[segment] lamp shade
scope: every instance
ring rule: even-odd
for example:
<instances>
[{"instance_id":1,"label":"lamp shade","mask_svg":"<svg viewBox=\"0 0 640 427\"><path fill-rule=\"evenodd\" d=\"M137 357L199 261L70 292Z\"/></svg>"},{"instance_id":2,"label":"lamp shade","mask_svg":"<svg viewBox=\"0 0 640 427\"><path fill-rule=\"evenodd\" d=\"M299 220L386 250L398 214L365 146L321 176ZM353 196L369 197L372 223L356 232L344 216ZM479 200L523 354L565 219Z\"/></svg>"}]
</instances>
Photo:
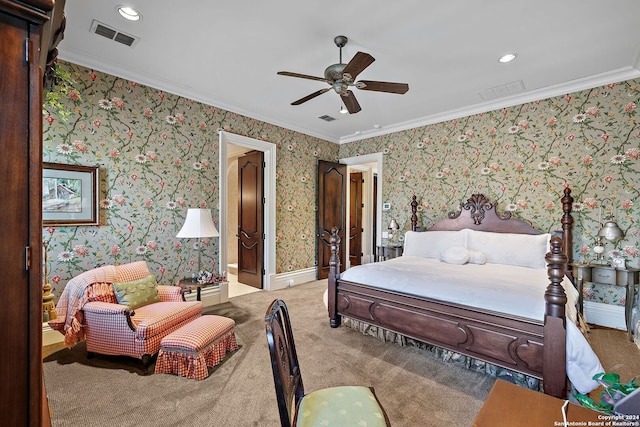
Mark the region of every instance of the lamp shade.
<instances>
[{"instance_id":1,"label":"lamp shade","mask_svg":"<svg viewBox=\"0 0 640 427\"><path fill-rule=\"evenodd\" d=\"M193 209L188 209L186 218L183 226L176 236L179 238L191 238L214 237L218 237L219 234L212 220L210 209Z\"/></svg>"},{"instance_id":2,"label":"lamp shade","mask_svg":"<svg viewBox=\"0 0 640 427\"><path fill-rule=\"evenodd\" d=\"M616 222L612 221L607 221L604 225L599 231L598 236L602 237L610 241L617 241L623 238L624 234Z\"/></svg>"}]
</instances>

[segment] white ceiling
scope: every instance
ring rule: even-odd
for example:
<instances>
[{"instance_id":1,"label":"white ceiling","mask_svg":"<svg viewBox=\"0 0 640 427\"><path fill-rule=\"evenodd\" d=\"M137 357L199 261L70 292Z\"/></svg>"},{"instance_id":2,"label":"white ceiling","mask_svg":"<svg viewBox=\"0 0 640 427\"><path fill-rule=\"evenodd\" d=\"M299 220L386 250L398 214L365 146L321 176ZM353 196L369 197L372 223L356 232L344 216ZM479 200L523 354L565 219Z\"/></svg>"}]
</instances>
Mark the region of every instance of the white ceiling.
<instances>
[{"instance_id":1,"label":"white ceiling","mask_svg":"<svg viewBox=\"0 0 640 427\"><path fill-rule=\"evenodd\" d=\"M482 1L404 0L400 1L364 0L320 1L278 0L268 1L66 0L67 24L64 39L59 46L59 58L205 103L334 142L347 142L593 87L640 76L640 0L504 0ZM332 40L339 34L350 38L343 51L343 62L348 62L359 50L370 54L377 60L359 75L358 79L409 83L409 92L399 95L353 89L363 111L350 115L339 114L340 96L332 90L297 107L289 103L328 86L324 82L276 75L281 70L322 77L326 67L339 61L339 51ZM131 48L90 32L93 19L140 39ZM522 82L525 91L487 100L479 94L492 88ZM116 13L116 6L124 4L137 8L144 18L138 22L127 22ZM518 58L510 64L499 64L497 58L508 52L517 52ZM337 120L328 122L318 118L328 114Z\"/></svg>"}]
</instances>

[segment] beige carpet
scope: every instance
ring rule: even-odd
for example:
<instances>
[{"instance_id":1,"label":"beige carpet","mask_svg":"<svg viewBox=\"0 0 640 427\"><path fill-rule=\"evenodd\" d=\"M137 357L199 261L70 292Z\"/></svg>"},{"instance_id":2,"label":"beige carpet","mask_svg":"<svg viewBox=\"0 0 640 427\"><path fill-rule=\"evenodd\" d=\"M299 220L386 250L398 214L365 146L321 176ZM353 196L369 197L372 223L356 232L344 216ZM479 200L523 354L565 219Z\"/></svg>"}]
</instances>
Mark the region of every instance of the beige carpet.
<instances>
[{"instance_id":1,"label":"beige carpet","mask_svg":"<svg viewBox=\"0 0 640 427\"><path fill-rule=\"evenodd\" d=\"M355 384L373 386L394 426L467 426L472 423L494 381L486 376L444 364L414 348L386 344L347 328L331 329L322 299L326 284L324 280L273 292L259 292L241 296L207 311L236 319L238 340L242 347L232 354L202 382L164 374L142 376L140 366L125 358L98 357L87 360L83 345L58 351L45 359L44 367L46 388L53 415L53 426L226 426L278 426L279 421L264 326L264 313L273 298L282 298L289 306L305 387L308 391L336 385Z\"/></svg>"},{"instance_id":2,"label":"beige carpet","mask_svg":"<svg viewBox=\"0 0 640 427\"><path fill-rule=\"evenodd\" d=\"M588 339L594 352L597 354L606 372L614 372L620 375L621 381L625 383L635 378L640 382L640 351L634 342L628 341L626 332L614 329L594 325L590 325L590 331L588 335ZM599 400L599 394L602 389L598 388L589 394L595 401Z\"/></svg>"},{"instance_id":3,"label":"beige carpet","mask_svg":"<svg viewBox=\"0 0 640 427\"><path fill-rule=\"evenodd\" d=\"M331 330L322 297L327 281L319 281L277 291L252 293L234 298L228 303L209 308L206 312L231 317L237 322L236 332L241 348L230 355L201 382L164 374L143 376L138 362L126 358L98 357L87 360L84 345L56 351L44 359L45 384L53 415L54 426L269 426L279 426L279 421L264 328L264 313L274 297L284 299L289 308L306 391L346 384L370 385L374 387L394 426L470 426L493 383L493 378L446 364L413 347L402 347L382 342L344 327ZM594 349L603 348L601 358L606 368L619 368L623 379L637 370L640 351L633 344L619 339L625 335L619 331L593 329L591 341Z\"/></svg>"}]
</instances>

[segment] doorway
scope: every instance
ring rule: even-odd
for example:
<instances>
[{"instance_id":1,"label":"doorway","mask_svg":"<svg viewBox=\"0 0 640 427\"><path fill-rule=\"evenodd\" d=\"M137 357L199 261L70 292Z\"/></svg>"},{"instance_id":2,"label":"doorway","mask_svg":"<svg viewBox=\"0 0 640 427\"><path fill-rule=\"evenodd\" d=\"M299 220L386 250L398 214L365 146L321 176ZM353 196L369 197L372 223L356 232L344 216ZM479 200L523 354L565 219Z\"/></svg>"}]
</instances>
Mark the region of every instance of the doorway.
<instances>
[{"instance_id":1,"label":"doorway","mask_svg":"<svg viewBox=\"0 0 640 427\"><path fill-rule=\"evenodd\" d=\"M262 258L264 267L261 273L262 289L271 290L271 280L275 272L275 174L276 146L270 143L226 132L220 130L219 145L220 154L219 165L219 184L220 242L219 261L221 271L227 271L230 279L234 280L236 271L233 270L237 261L238 245L237 246L238 214L237 159L244 154L251 151L262 152L264 169L263 178L264 219L261 225L264 236ZM229 294L233 296L231 289Z\"/></svg>"},{"instance_id":2,"label":"doorway","mask_svg":"<svg viewBox=\"0 0 640 427\"><path fill-rule=\"evenodd\" d=\"M376 261L376 248L381 244L381 237L378 232L381 228L381 214L382 208L381 193L381 180L377 180L377 176L382 173L382 152L374 154L343 159L338 163L323 161L318 161L318 190L317 199L318 211L316 227L316 252L317 260L316 275L318 279L328 277L330 257L329 241L331 230L335 225L338 229L338 235L341 241L340 252L341 271L354 265ZM360 223L357 244L351 240L351 234L346 231L359 226L353 222ZM357 177L354 182L361 179L361 186L346 185L352 176ZM360 204L361 210L355 214L353 203ZM352 197L354 191L360 191L359 197ZM354 222L356 215L361 217ZM348 236L349 244L345 243Z\"/></svg>"},{"instance_id":3,"label":"doorway","mask_svg":"<svg viewBox=\"0 0 640 427\"><path fill-rule=\"evenodd\" d=\"M362 173L362 193L360 199L351 195L352 187L348 185L347 192L348 205L347 212L353 212L351 204L352 198L357 203L361 203L363 207L361 214L362 231L360 244L361 258L361 263L375 262L376 256L376 247L381 244L382 216L382 181L376 178L383 175L383 153L374 153L366 155L341 159L340 162L348 166L349 174L356 173ZM352 229L351 219L353 215L347 215L347 229ZM344 258L350 260L358 255L349 253ZM349 245L345 250L350 251L350 247L355 249L358 245ZM354 264L349 263L346 267L348 268Z\"/></svg>"}]
</instances>

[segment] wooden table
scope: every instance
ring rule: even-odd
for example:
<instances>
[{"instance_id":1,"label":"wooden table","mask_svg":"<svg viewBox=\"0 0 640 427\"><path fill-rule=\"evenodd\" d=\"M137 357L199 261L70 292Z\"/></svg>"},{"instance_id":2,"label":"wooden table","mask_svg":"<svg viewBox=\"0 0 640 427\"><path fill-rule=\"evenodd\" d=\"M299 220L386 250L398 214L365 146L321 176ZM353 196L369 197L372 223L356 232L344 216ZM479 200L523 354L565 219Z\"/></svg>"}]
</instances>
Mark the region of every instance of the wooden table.
<instances>
[{"instance_id":1,"label":"wooden table","mask_svg":"<svg viewBox=\"0 0 640 427\"><path fill-rule=\"evenodd\" d=\"M377 248L377 261L383 261L389 259L395 258L401 256L403 252L403 245L378 245Z\"/></svg>"},{"instance_id":2,"label":"wooden table","mask_svg":"<svg viewBox=\"0 0 640 427\"><path fill-rule=\"evenodd\" d=\"M520 426L527 427L546 427L563 426L562 406L566 401L501 380L497 380L472 425L474 427L516 427ZM566 409L567 422L585 421L585 425L606 425L606 415L569 402Z\"/></svg>"},{"instance_id":3,"label":"wooden table","mask_svg":"<svg viewBox=\"0 0 640 427\"><path fill-rule=\"evenodd\" d=\"M201 284L196 281L195 280L186 278L188 279L184 279L178 280L177 285L186 290L191 290L196 289L196 299L197 301L201 301L201 288L211 285L209 284Z\"/></svg>"}]
</instances>

